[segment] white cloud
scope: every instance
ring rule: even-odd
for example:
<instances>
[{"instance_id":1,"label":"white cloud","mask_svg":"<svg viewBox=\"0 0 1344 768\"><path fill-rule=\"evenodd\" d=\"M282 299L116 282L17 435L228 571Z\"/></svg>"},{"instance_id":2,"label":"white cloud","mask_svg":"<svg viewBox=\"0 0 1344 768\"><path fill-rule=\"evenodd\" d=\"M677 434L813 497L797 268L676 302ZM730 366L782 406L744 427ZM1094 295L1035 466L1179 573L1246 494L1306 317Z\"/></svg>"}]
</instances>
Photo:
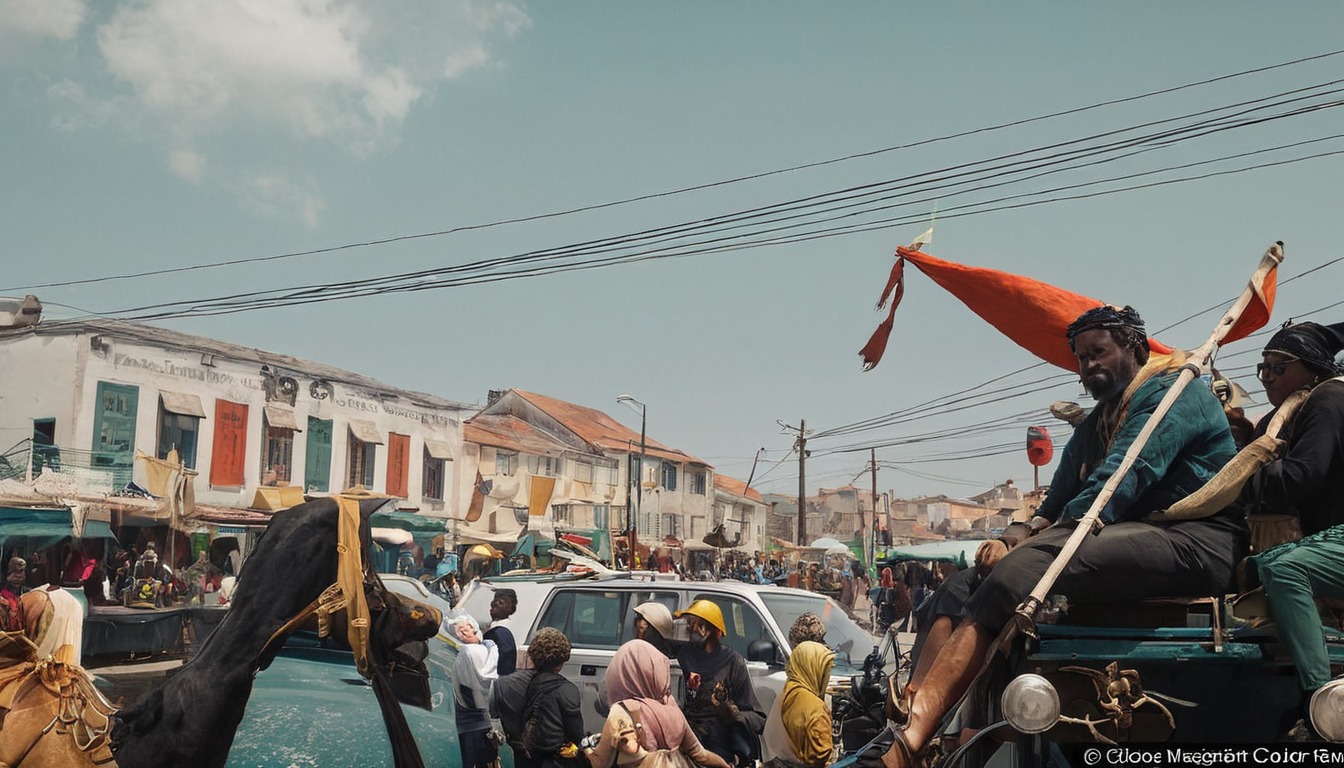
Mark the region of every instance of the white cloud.
<instances>
[{"instance_id":1,"label":"white cloud","mask_svg":"<svg viewBox=\"0 0 1344 768\"><path fill-rule=\"evenodd\" d=\"M297 179L284 172L272 169L244 173L228 178L224 182L239 198L244 208L258 215L270 218L297 218L310 228L317 228L319 217L325 206L320 195L315 191L316 183L310 178L303 180Z\"/></svg>"},{"instance_id":2,"label":"white cloud","mask_svg":"<svg viewBox=\"0 0 1344 768\"><path fill-rule=\"evenodd\" d=\"M169 153L169 162L170 170L176 175L192 183L197 183L201 181L204 170L205 160L199 153L189 150L175 150Z\"/></svg>"},{"instance_id":3,"label":"white cloud","mask_svg":"<svg viewBox=\"0 0 1344 768\"><path fill-rule=\"evenodd\" d=\"M48 86L45 95L54 107L50 123L57 130L71 132L94 127L117 125L126 130L135 130L135 111L129 108L125 97L115 97L107 99L98 99L90 96L83 85L67 78Z\"/></svg>"},{"instance_id":4,"label":"white cloud","mask_svg":"<svg viewBox=\"0 0 1344 768\"><path fill-rule=\"evenodd\" d=\"M0 40L28 37L42 38L49 37L68 41L73 38L83 20L86 10L83 0L0 0Z\"/></svg>"},{"instance_id":5,"label":"white cloud","mask_svg":"<svg viewBox=\"0 0 1344 768\"><path fill-rule=\"evenodd\" d=\"M297 138L326 140L363 155L396 140L396 132L413 106L438 82L490 64L493 43L512 37L529 23L522 11L507 3L474 4L465 0L385 3L344 0L146 0L120 7L97 31L97 42L111 76L129 85L139 103L174 130L186 136L217 135L240 128L250 131L282 130Z\"/></svg>"},{"instance_id":6,"label":"white cloud","mask_svg":"<svg viewBox=\"0 0 1344 768\"><path fill-rule=\"evenodd\" d=\"M63 67L84 54L95 70L57 75L45 92L53 108L51 123L58 130L111 129L164 145L168 169L189 183L227 189L258 215L296 217L315 227L324 205L310 171L296 165L313 153L295 150L294 144L321 142L360 158L395 144L406 116L442 83L497 64L498 50L532 24L521 8L508 0L122 0L92 7L98 13L60 62ZM0 0L0 42L14 18L23 17L27 34L71 39L89 12L79 0ZM265 174L233 170L265 166Z\"/></svg>"}]
</instances>

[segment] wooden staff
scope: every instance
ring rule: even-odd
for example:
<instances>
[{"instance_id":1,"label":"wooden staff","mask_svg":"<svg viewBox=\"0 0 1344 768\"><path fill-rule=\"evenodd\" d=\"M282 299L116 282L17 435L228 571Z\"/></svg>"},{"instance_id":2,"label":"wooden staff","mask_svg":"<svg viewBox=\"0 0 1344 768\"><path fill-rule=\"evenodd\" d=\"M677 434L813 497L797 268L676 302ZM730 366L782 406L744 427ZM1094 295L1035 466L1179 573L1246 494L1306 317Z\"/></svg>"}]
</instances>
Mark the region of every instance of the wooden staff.
<instances>
[{"instance_id":1,"label":"wooden staff","mask_svg":"<svg viewBox=\"0 0 1344 768\"><path fill-rule=\"evenodd\" d=\"M999 640L998 647L1005 647L1019 629L1033 625L1035 613L1087 535L1099 529L1100 514L1127 473L1135 462L1146 443L1188 383L1208 369L1219 345L1257 294L1256 289L1284 258L1282 242L1276 242L1265 253L1242 294L1224 314L1205 343L1191 353L1186 364L1180 368L1178 377L1131 445L1115 473L1110 477L1057 556L1030 594L1018 607L1014 619L1007 624Z\"/></svg>"}]
</instances>

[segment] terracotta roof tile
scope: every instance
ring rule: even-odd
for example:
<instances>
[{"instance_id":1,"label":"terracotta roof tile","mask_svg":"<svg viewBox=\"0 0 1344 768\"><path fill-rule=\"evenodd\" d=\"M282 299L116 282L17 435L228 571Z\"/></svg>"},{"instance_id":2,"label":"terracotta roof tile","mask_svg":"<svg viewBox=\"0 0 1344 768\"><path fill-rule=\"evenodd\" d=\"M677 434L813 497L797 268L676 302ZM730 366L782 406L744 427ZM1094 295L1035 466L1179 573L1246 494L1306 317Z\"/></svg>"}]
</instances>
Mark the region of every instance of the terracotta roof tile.
<instances>
[{"instance_id":1,"label":"terracotta roof tile","mask_svg":"<svg viewBox=\"0 0 1344 768\"><path fill-rule=\"evenodd\" d=\"M548 414L586 442L603 449L624 452L632 448L637 452L640 442L640 434L624 425L602 411L515 388L511 391ZM651 438L645 437L645 453L650 456L682 463L690 463L711 466L705 461L678 449L670 448Z\"/></svg>"},{"instance_id":2,"label":"terracotta roof tile","mask_svg":"<svg viewBox=\"0 0 1344 768\"><path fill-rule=\"evenodd\" d=\"M509 449L536 455L552 455L572 449L536 427L512 415L478 415L463 423L463 438L465 442Z\"/></svg>"},{"instance_id":3,"label":"terracotta roof tile","mask_svg":"<svg viewBox=\"0 0 1344 768\"><path fill-rule=\"evenodd\" d=\"M762 496L756 489L747 487L745 482L728 476L716 473L714 477L714 483L715 487L737 496L747 498L754 501L764 503Z\"/></svg>"}]
</instances>

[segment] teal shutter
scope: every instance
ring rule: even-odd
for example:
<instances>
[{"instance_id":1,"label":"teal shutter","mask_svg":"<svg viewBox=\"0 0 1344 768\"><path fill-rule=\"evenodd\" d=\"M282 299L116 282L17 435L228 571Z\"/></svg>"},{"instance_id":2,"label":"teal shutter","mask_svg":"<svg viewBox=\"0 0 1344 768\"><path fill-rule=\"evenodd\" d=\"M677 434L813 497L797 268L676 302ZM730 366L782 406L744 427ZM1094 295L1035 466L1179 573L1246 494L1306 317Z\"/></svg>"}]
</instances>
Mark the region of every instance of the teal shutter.
<instances>
[{"instance_id":1,"label":"teal shutter","mask_svg":"<svg viewBox=\"0 0 1344 768\"><path fill-rule=\"evenodd\" d=\"M332 438L333 424L332 420L323 420L308 416L307 442L304 480L305 487L316 491L327 492L329 488L330 469L332 452Z\"/></svg>"},{"instance_id":2,"label":"teal shutter","mask_svg":"<svg viewBox=\"0 0 1344 768\"><path fill-rule=\"evenodd\" d=\"M120 487L131 481L135 444L136 420L138 409L138 387L131 385L122 385L99 381L97 389L91 463L97 467L111 468L114 487Z\"/></svg>"}]
</instances>

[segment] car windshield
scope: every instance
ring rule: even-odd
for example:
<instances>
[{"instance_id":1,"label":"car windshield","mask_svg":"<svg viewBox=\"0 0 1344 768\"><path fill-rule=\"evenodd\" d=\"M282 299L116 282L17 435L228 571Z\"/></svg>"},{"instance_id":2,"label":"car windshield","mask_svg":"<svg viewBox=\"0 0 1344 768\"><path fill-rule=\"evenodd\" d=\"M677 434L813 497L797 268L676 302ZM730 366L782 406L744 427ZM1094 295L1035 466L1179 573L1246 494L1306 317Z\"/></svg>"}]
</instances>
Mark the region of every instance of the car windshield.
<instances>
[{"instance_id":1,"label":"car windshield","mask_svg":"<svg viewBox=\"0 0 1344 768\"><path fill-rule=\"evenodd\" d=\"M877 644L873 637L856 624L839 605L826 597L792 593L772 593L763 591L760 596L781 629L787 633L801 614L811 612L819 616L826 627L826 645L836 652L836 667L855 668L872 649Z\"/></svg>"},{"instance_id":2,"label":"car windshield","mask_svg":"<svg viewBox=\"0 0 1344 768\"><path fill-rule=\"evenodd\" d=\"M408 578L383 575L382 580L389 591L410 598L438 609L442 614L447 615L452 609L451 604L437 595L428 592L422 584Z\"/></svg>"}]
</instances>

